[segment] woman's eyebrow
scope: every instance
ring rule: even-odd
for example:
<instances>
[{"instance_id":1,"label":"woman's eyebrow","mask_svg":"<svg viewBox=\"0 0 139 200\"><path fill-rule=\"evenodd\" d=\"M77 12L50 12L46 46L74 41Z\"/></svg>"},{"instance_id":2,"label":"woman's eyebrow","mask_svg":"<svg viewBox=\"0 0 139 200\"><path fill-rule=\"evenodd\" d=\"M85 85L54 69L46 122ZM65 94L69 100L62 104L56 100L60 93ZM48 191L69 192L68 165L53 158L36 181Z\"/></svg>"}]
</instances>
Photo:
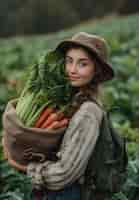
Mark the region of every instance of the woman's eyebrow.
<instances>
[{"instance_id":1,"label":"woman's eyebrow","mask_svg":"<svg viewBox=\"0 0 139 200\"><path fill-rule=\"evenodd\" d=\"M83 61L89 61L89 59L87 58L81 58L78 60Z\"/></svg>"},{"instance_id":2,"label":"woman's eyebrow","mask_svg":"<svg viewBox=\"0 0 139 200\"><path fill-rule=\"evenodd\" d=\"M90 59L86 58L79 58L80 61L88 61ZM74 59L70 56L64 56L67 58Z\"/></svg>"}]
</instances>

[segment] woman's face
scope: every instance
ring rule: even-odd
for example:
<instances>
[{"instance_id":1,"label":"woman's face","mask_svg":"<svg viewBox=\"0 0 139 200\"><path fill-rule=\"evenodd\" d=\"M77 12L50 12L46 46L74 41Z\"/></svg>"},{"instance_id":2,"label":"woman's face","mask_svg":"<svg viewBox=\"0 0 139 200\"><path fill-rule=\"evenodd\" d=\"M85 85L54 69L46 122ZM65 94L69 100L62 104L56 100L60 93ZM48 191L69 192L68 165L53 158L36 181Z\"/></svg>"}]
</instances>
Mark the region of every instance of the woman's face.
<instances>
[{"instance_id":1,"label":"woman's face","mask_svg":"<svg viewBox=\"0 0 139 200\"><path fill-rule=\"evenodd\" d=\"M89 55L87 51L86 51L82 48L72 48L68 50L65 55L65 66L66 72L68 76L72 86L79 87L83 87L89 83L92 79L94 75L95 71L95 62Z\"/></svg>"}]
</instances>

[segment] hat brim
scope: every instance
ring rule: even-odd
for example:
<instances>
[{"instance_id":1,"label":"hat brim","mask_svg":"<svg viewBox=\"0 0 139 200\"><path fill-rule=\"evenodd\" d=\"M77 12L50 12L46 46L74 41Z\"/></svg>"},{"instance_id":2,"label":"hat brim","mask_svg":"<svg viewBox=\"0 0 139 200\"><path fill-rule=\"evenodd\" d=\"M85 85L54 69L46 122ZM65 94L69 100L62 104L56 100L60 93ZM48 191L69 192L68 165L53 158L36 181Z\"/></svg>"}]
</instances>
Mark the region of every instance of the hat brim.
<instances>
[{"instance_id":1,"label":"hat brim","mask_svg":"<svg viewBox=\"0 0 139 200\"><path fill-rule=\"evenodd\" d=\"M56 49L54 50L58 51L56 50L63 52L61 53L65 53L67 49L71 46L78 45L88 50L92 55L96 57L97 61L100 62L101 65L100 65L102 69L103 76L100 76L99 82L102 82L107 81L113 79L114 75L114 70L113 70L111 65L107 62L102 59L97 53L95 50L96 49L93 49L88 46L76 41L69 40L65 40L63 41L57 45Z\"/></svg>"}]
</instances>

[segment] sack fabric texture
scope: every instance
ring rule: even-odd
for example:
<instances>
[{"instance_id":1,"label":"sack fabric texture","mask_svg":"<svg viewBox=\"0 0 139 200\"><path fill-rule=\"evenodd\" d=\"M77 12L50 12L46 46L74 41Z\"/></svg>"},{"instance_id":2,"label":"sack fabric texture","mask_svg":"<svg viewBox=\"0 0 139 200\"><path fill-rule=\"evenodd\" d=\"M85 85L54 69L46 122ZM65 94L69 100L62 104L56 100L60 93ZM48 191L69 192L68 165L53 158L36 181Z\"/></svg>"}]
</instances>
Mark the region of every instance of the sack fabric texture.
<instances>
[{"instance_id":1,"label":"sack fabric texture","mask_svg":"<svg viewBox=\"0 0 139 200\"><path fill-rule=\"evenodd\" d=\"M29 161L34 161L43 162L46 160L51 160L56 161L58 158L56 154L58 150L63 136L65 131L65 128L60 129L55 131L51 131L51 132L46 129L36 128L32 128L24 126L20 119L17 116L15 107L16 107L17 100L13 100L9 101L6 107L5 111L3 115L3 125L4 131L3 135L4 139L4 142L12 159L16 161L16 162L20 164L27 165Z\"/></svg>"}]
</instances>

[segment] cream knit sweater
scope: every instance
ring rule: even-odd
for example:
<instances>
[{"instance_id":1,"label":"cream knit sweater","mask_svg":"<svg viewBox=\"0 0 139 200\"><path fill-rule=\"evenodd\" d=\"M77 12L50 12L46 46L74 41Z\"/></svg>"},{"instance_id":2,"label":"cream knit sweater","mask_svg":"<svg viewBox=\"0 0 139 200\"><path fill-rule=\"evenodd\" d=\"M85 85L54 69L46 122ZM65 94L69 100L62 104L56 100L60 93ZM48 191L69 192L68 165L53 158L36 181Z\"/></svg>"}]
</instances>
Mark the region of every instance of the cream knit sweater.
<instances>
[{"instance_id":1,"label":"cream knit sweater","mask_svg":"<svg viewBox=\"0 0 139 200\"><path fill-rule=\"evenodd\" d=\"M43 163L30 163L27 168L27 174L31 179L32 183L35 188L41 188L42 186L52 190L56 190L63 189L67 185L71 184L76 181L80 183L83 181L84 174L88 161L95 146L99 133L99 128L101 121L103 113L99 106L94 103L95 102L87 101L81 105L79 110L74 114L71 120L63 138L60 150L57 154L60 159L56 162L51 161L47 161Z\"/></svg>"}]
</instances>

